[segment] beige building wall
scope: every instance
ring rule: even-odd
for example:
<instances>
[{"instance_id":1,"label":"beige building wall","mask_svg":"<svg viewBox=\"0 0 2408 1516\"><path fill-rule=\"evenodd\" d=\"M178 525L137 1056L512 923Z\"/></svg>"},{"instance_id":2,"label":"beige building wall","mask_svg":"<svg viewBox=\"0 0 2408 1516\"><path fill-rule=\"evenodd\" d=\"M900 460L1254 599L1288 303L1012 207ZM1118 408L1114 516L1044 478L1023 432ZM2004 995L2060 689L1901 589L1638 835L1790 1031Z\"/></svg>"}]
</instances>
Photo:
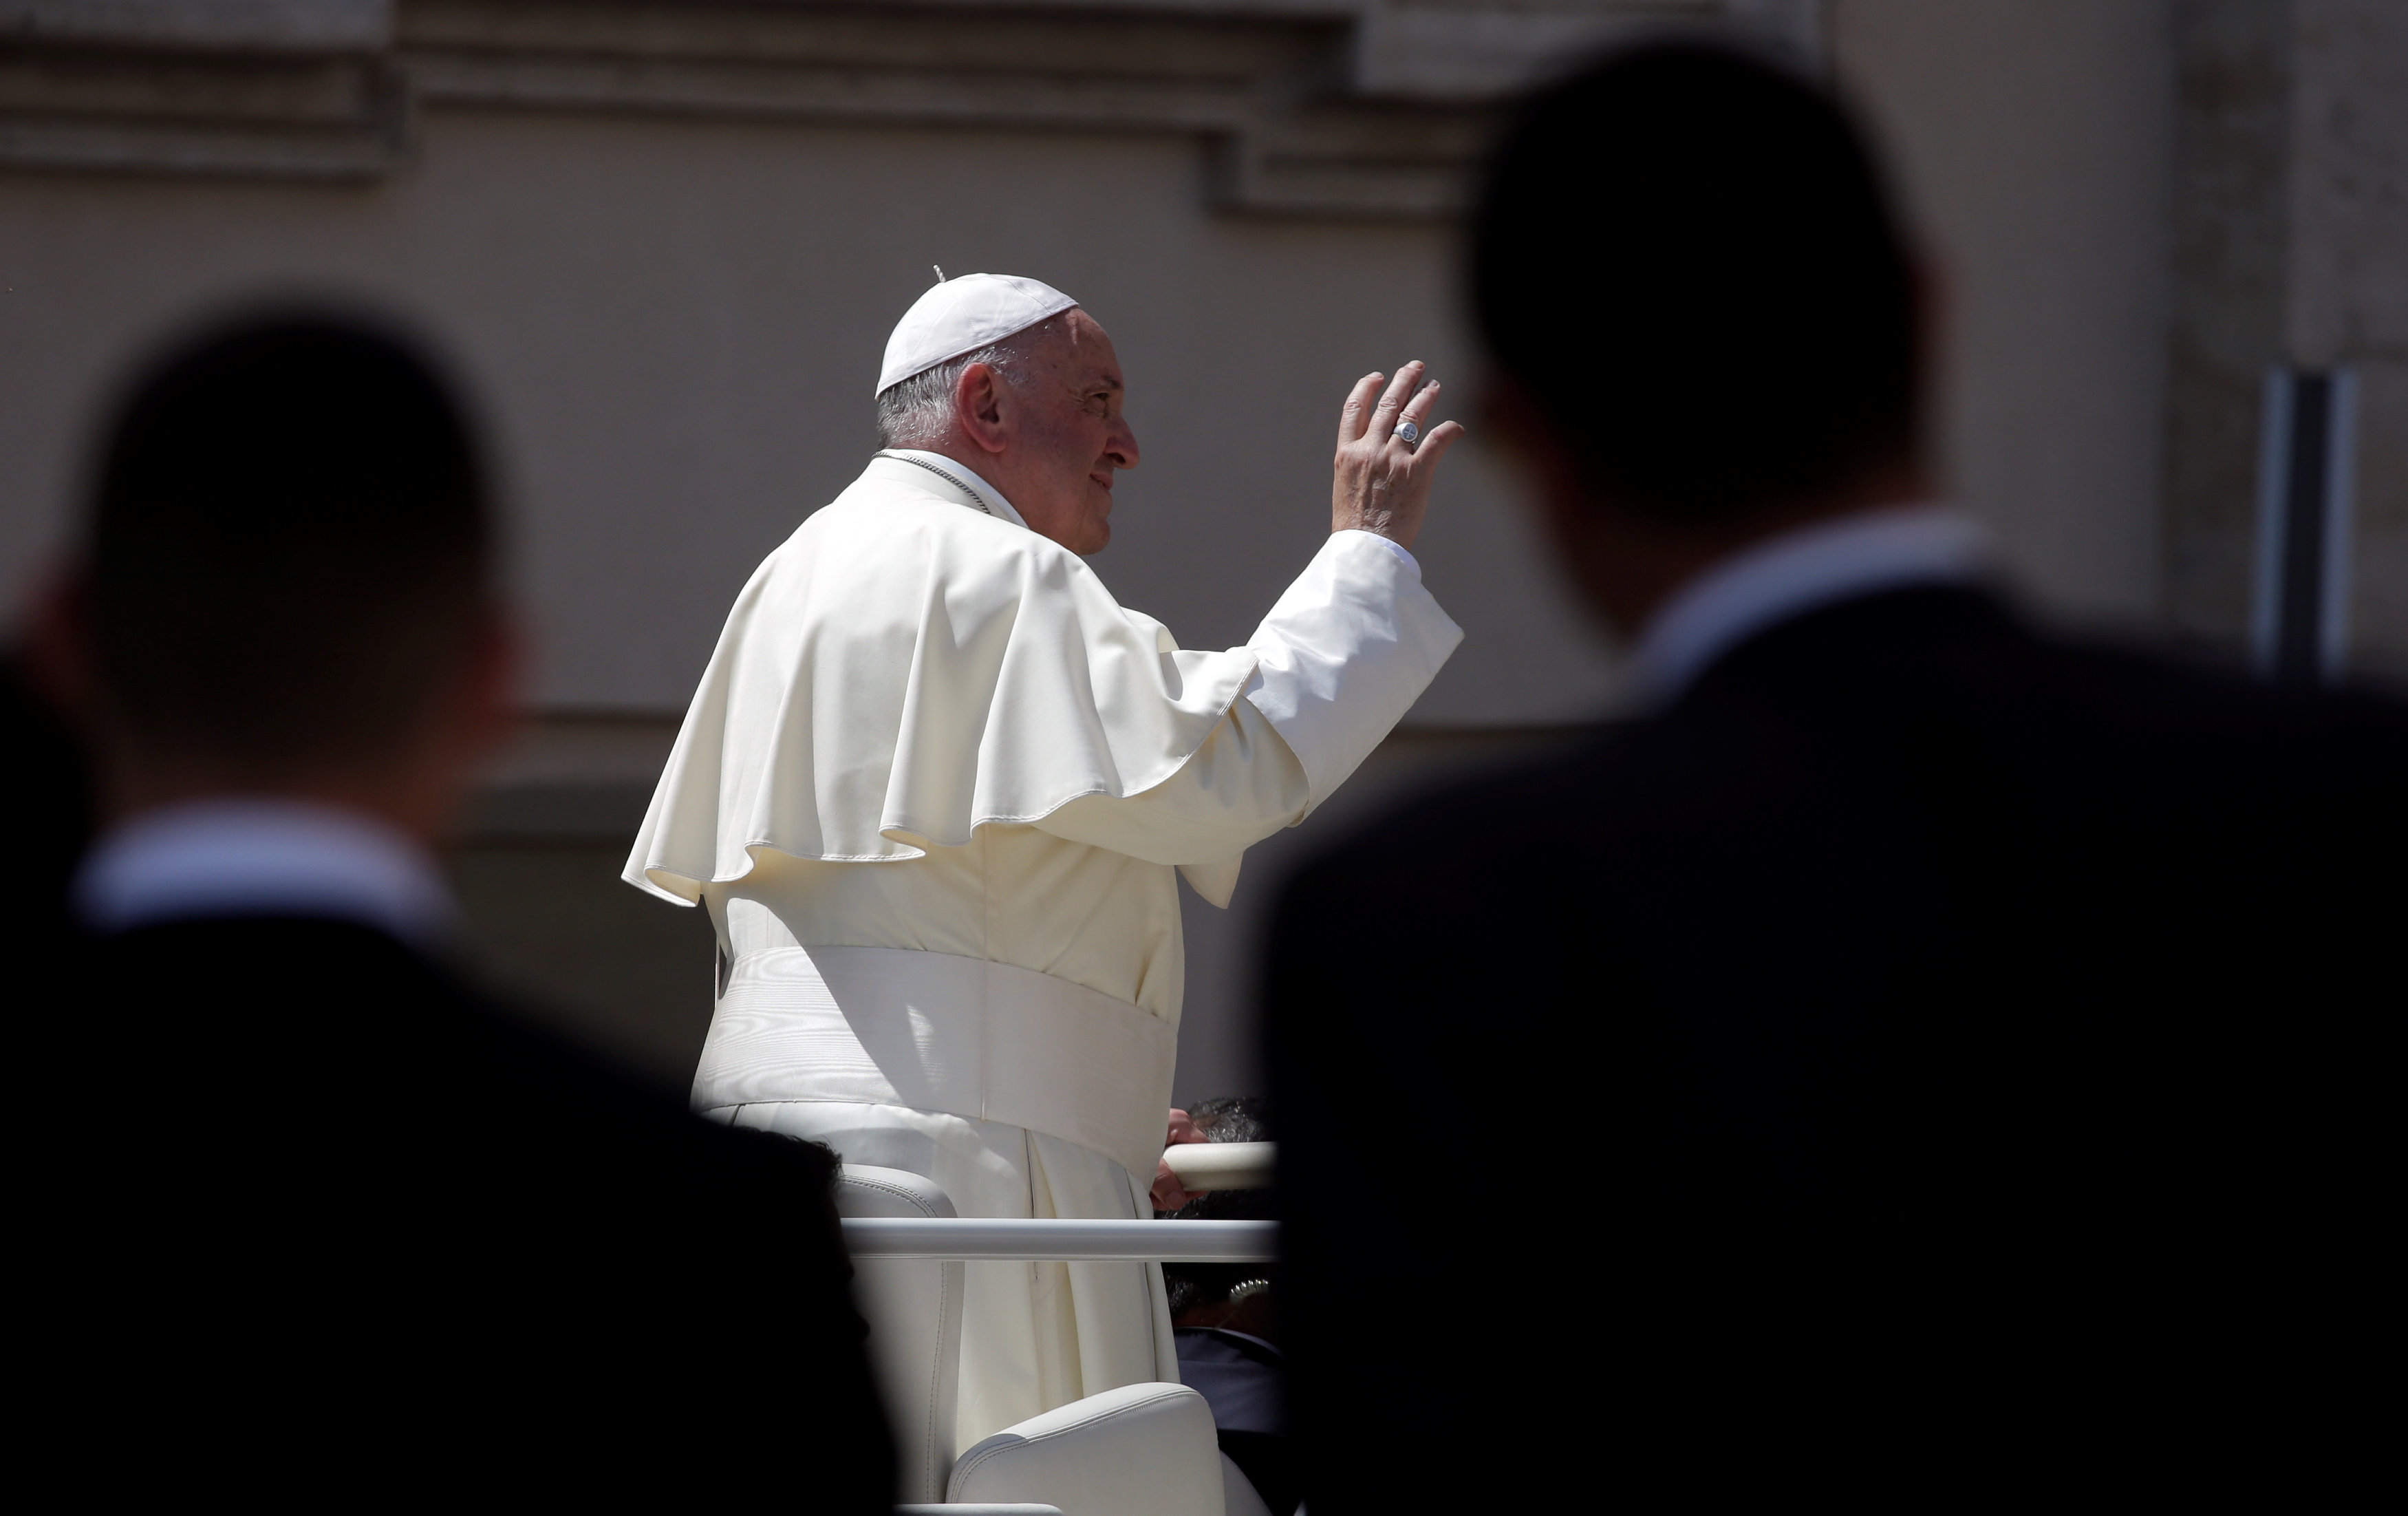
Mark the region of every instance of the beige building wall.
<instances>
[{"instance_id":1,"label":"beige building wall","mask_svg":"<svg viewBox=\"0 0 2408 1516\"><path fill-rule=\"evenodd\" d=\"M874 446L870 395L887 328L932 277L930 267L1031 273L1075 294L1111 329L1132 382L1130 411L1145 457L1118 491L1114 544L1095 565L1125 602L1158 615L1193 645L1240 642L1326 531L1328 451L1338 406L1356 374L1426 356L1469 404L1474 371L1453 325L1446 230L1437 224L1315 224L1217 216L1202 201L1196 148L1177 137L824 127L546 113L427 110L414 166L383 183L337 186L49 175L11 179L0 192L0 252L11 279L6 343L14 402L0 411L7 567L17 583L54 542L79 456L113 382L159 334L242 299L295 293L397 312L453 356L484 411L517 508L519 576L538 642L528 694L538 709L658 714L682 709L735 592L767 551L853 479ZM1604 662L1544 578L1493 466L1460 468L1423 553L1434 586L1475 634L1423 712L1443 724L1564 721L1595 707Z\"/></svg>"},{"instance_id":2,"label":"beige building wall","mask_svg":"<svg viewBox=\"0 0 2408 1516\"><path fill-rule=\"evenodd\" d=\"M530 740L498 770L457 868L474 944L489 964L638 1064L681 1080L707 1019L708 931L698 920L614 882L645 793L734 592L764 553L854 475L870 446L869 393L886 328L940 265L1040 276L1084 300L1119 343L1145 462L1122 484L1103 580L1195 646L1241 640L1322 534L1333 411L1354 375L1426 356L1472 419L1479 370L1455 309L1455 222L1468 171L1506 85L1618 30L1738 13L1831 69L1881 133L1942 287L1944 463L1954 494L1993 527L2022 585L2054 615L2144 628L2163 619L2182 513L2168 522L2169 325L2186 308L2169 268L2186 112L2175 0L1717 0L1392 3L811 6L555 5L538 0L346 0L339 26L280 33L290 7L216 7L245 25L158 50L74 29L94 12L45 0L0 0L14 40L0 66L0 596L13 600L56 553L87 443L130 364L179 325L250 298L302 295L389 311L428 334L476 394L517 510L517 571L535 642ZM1408 724L1323 816L1256 849L1232 913L1190 904L1191 981L1179 1091L1185 1099L1254 1087L1247 1026L1253 940L1283 868L1389 789L1563 739L1610 709L1614 666L1535 552L1505 466L1473 432L1420 550L1429 583L1469 636ZM2396 623L2403 586L2396 495L2368 495L2362 625ZM2398 202L2397 156L2377 164L2373 220ZM192 8L159 0L114 11L146 26ZM2369 368L2370 409L2408 388Z\"/></svg>"},{"instance_id":3,"label":"beige building wall","mask_svg":"<svg viewBox=\"0 0 2408 1516\"><path fill-rule=\"evenodd\" d=\"M1840 0L1830 8L1836 75L1880 130L1925 246L1941 319L1941 456L1951 493L1994 529L2018 579L2051 610L2082 620L2147 628L2159 612L2161 536L2159 499L2167 307L2166 224L2173 123L2172 40L2165 4L2146 0Z\"/></svg>"}]
</instances>

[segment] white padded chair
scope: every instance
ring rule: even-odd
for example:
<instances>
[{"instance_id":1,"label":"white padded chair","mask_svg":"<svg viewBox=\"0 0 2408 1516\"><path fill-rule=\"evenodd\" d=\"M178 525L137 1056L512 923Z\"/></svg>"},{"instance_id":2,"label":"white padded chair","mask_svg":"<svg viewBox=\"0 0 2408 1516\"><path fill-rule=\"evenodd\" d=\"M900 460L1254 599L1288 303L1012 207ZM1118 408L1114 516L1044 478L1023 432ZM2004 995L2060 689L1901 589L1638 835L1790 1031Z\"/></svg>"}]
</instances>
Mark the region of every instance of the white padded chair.
<instances>
[{"instance_id":1,"label":"white padded chair","mask_svg":"<svg viewBox=\"0 0 2408 1516\"><path fill-rule=\"evenodd\" d=\"M946 1496L951 1503L1041 1502L1057 1506L1066 1516L1226 1516L1223 1467L1211 1410L1197 1392L1173 1383L1140 1383L1103 1392L1015 1424L983 1440L960 1456L953 1468Z\"/></svg>"},{"instance_id":2,"label":"white padded chair","mask_svg":"<svg viewBox=\"0 0 2408 1516\"><path fill-rule=\"evenodd\" d=\"M964 1263L934 1260L870 1258L854 1260L856 1302L870 1327L869 1350L897 1446L897 1498L908 1503L942 1501L954 1459L954 1431L965 1274ZM844 1218L952 1218L956 1210L942 1190L924 1177L894 1169L847 1164L840 1169L836 1207Z\"/></svg>"},{"instance_id":3,"label":"white padded chair","mask_svg":"<svg viewBox=\"0 0 2408 1516\"><path fill-rule=\"evenodd\" d=\"M899 1447L898 1498L917 1511L993 1511L1002 1507L1054 1507L1066 1516L1268 1516L1252 1484L1219 1451L1211 1409L1197 1392L1170 1382L1129 1385L1091 1396L1008 1427L955 1458L952 1442L957 1397L964 1263L930 1260L856 1258L856 1298L870 1329L869 1348ZM838 1209L845 1217L952 1217L955 1209L941 1190L924 1177L882 1168L844 1164L838 1188Z\"/></svg>"}]
</instances>

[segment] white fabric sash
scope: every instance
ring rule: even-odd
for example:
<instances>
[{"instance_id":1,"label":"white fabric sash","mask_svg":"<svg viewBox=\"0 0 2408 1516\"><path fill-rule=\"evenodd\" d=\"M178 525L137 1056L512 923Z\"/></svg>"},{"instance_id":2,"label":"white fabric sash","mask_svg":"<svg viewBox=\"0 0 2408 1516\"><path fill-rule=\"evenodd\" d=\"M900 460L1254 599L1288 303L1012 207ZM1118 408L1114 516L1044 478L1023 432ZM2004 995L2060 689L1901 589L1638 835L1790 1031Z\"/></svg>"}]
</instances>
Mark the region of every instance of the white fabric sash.
<instances>
[{"instance_id":1,"label":"white fabric sash","mask_svg":"<svg viewBox=\"0 0 2408 1516\"><path fill-rule=\"evenodd\" d=\"M1149 1183L1162 1149L1176 1053L1176 1029L1136 1005L1038 971L950 954L861 946L811 946L752 952L735 963L705 1043L692 1095L698 1110L765 1102L818 1101L895 1105L1020 1126L1093 1148Z\"/></svg>"}]
</instances>

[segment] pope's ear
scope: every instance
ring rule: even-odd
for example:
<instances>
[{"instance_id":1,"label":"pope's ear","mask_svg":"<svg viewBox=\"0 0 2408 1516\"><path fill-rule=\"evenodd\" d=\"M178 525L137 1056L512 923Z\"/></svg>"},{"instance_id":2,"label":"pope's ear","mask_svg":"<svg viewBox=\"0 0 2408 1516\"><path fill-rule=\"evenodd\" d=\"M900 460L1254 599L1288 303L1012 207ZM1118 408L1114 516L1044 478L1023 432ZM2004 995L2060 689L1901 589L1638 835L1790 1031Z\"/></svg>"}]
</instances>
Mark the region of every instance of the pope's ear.
<instances>
[{"instance_id":1,"label":"pope's ear","mask_svg":"<svg viewBox=\"0 0 2408 1516\"><path fill-rule=\"evenodd\" d=\"M1002 453L1007 443L1007 430L1003 414L1003 386L995 368L986 363L974 363L966 367L957 383L955 397L956 418L964 432L981 448L991 453Z\"/></svg>"}]
</instances>

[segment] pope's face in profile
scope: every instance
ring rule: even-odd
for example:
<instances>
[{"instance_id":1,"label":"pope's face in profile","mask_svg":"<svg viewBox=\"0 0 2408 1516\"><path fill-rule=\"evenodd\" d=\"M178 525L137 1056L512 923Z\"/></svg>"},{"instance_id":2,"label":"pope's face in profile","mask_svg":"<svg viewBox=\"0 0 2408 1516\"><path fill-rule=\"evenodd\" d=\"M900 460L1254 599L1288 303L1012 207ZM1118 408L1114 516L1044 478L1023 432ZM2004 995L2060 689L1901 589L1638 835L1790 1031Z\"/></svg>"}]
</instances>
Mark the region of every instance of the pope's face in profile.
<instances>
[{"instance_id":1,"label":"pope's face in profile","mask_svg":"<svg viewBox=\"0 0 2408 1516\"><path fill-rule=\"evenodd\" d=\"M992 465L995 483L1034 529L1076 554L1094 554L1109 544L1115 471L1138 466L1139 445L1123 413L1124 381L1113 345L1106 331L1082 310L1072 309L1027 358L1025 383L995 385L993 416L1003 445Z\"/></svg>"}]
</instances>

